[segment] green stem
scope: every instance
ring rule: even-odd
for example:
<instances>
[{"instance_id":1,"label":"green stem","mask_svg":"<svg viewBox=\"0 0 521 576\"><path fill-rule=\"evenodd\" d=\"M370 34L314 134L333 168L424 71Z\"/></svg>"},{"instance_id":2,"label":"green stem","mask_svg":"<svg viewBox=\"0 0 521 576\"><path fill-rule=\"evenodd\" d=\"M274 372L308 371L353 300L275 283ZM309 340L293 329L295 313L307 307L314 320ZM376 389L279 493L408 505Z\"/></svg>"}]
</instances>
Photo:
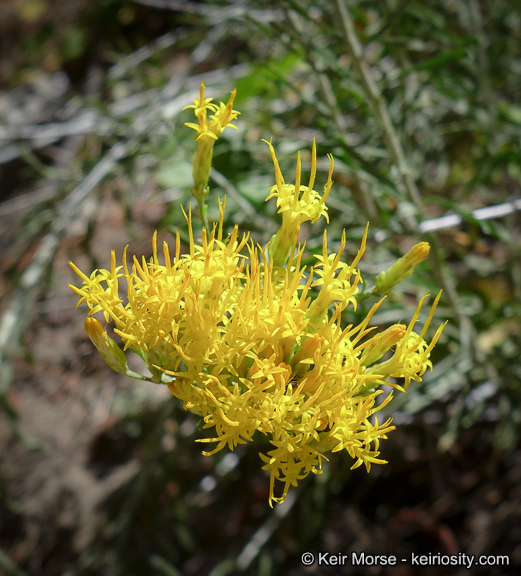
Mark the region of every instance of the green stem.
<instances>
[{"instance_id":1,"label":"green stem","mask_svg":"<svg viewBox=\"0 0 521 576\"><path fill-rule=\"evenodd\" d=\"M207 211L208 208L206 204L204 199L197 197L198 207L201 221L202 227L206 229L209 234L210 231L208 216Z\"/></svg>"}]
</instances>

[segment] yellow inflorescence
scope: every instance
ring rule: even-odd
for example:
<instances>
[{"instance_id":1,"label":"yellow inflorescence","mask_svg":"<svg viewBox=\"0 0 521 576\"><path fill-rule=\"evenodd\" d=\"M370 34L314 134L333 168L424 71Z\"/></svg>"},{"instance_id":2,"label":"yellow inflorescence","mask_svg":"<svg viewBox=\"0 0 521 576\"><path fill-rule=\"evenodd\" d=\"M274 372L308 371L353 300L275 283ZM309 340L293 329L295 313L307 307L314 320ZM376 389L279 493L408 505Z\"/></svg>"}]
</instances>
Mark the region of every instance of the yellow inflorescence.
<instances>
[{"instance_id":1,"label":"yellow inflorescence","mask_svg":"<svg viewBox=\"0 0 521 576\"><path fill-rule=\"evenodd\" d=\"M204 98L204 81L200 87L200 98L194 100L194 104L183 109L193 109L198 123L185 123L185 125L197 131L196 137L197 145L193 161L193 171L194 185L191 190L193 195L199 202L201 211L205 211L204 201L208 193L208 181L210 175L213 147L218 138L227 127L238 129L232 122L241 114L232 108L236 93L236 88L232 93L227 104L220 102L218 106L212 102L212 98ZM212 113L208 122L208 111Z\"/></svg>"},{"instance_id":2,"label":"yellow inflorescence","mask_svg":"<svg viewBox=\"0 0 521 576\"><path fill-rule=\"evenodd\" d=\"M376 402L384 383L403 391L411 380L419 381L427 368L433 368L428 357L444 326L440 326L429 344L423 339L439 299L439 295L419 335L412 331L426 298L421 300L409 326L397 324L374 336L368 321L384 300L380 300L358 326L341 326L341 312L349 305L355 306L361 275L356 267L365 249L365 234L361 249L350 266L341 261L345 237L338 252L330 253L325 233L322 252L312 267L302 265L304 247L297 242L299 224L327 216L324 201L332 185L331 170L322 196L313 190L316 159L313 151L312 179L308 187L300 186L300 158L295 186L285 184L270 143L277 183L268 197L275 197L284 221L280 231L264 249L254 245L247 235L240 236L237 226L225 239L223 230L224 204L220 205L220 220L210 233L203 228L201 244L195 243L190 212L187 217L190 239L189 253L181 254L179 235L173 256L164 242L160 262L155 234L151 261L134 259L130 268L124 253L122 266L117 266L113 253L111 270L97 270L88 277L71 264L84 282L81 288L70 286L90 308L90 314L103 313L106 321L112 320L125 348L141 354L157 381L166 381L173 395L182 400L184 408L201 415L204 428L214 428L214 437L200 441L216 444L207 455L251 441L260 434L268 438L273 448L260 456L271 475L270 502L283 502L289 488L311 472L319 475L326 453L346 450L355 461L352 467L385 463L379 456L379 443L393 428L390 418L381 424L375 415L392 397ZM91 337L108 362L112 345L101 326L89 325ZM202 97L195 114L201 117L210 104ZM275 497L274 480L283 482L282 495ZM119 278L125 278L126 296L120 297ZM123 363L115 350L112 365L122 369ZM403 379L403 386L390 380L395 378ZM391 358L381 360L387 352Z\"/></svg>"},{"instance_id":3,"label":"yellow inflorescence","mask_svg":"<svg viewBox=\"0 0 521 576\"><path fill-rule=\"evenodd\" d=\"M212 103L213 98L204 98L204 81L200 87L200 99L195 99L193 105L186 106L183 110L190 109L194 109L194 113L199 123L185 123L185 125L197 131L196 141L200 140L203 136L207 136L216 141L227 126L237 129L237 127L230 123L237 118L240 113L232 108L236 93L236 90L233 91L227 104L220 102L219 105ZM210 116L210 121L208 122L207 117L208 111L213 112Z\"/></svg>"}]
</instances>

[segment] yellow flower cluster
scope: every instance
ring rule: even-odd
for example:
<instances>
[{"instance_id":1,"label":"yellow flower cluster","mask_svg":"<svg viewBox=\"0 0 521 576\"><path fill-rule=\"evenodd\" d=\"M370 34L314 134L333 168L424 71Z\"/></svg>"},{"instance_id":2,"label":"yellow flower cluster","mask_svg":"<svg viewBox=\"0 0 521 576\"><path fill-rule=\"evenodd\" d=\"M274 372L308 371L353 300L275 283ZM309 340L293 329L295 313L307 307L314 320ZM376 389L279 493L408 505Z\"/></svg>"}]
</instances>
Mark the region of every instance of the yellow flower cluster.
<instances>
[{"instance_id":1,"label":"yellow flower cluster","mask_svg":"<svg viewBox=\"0 0 521 576\"><path fill-rule=\"evenodd\" d=\"M228 127L238 129L231 122L237 118L240 113L232 108L237 90L233 91L227 104L220 102L218 106L212 102L212 98L204 98L204 81L200 87L200 98L194 100L194 104L183 109L193 109L198 123L185 123L185 125L197 131L196 139L197 146L193 162L193 171L194 185L192 189L193 196L198 200L200 209L206 217L206 209L204 202L208 192L207 186L210 175L213 147L220 134ZM207 118L208 111L213 112L210 116L210 122Z\"/></svg>"},{"instance_id":2,"label":"yellow flower cluster","mask_svg":"<svg viewBox=\"0 0 521 576\"><path fill-rule=\"evenodd\" d=\"M384 383L403 391L432 365L428 357L444 326L440 326L429 344L423 340L439 299L438 295L419 334L413 331L426 297L422 298L409 325L397 324L373 336L376 327L369 327L370 320L385 298L374 305L360 325L342 326L342 312L348 305L357 306L356 296L362 279L357 265L364 252L367 229L359 252L350 265L340 261L345 247L345 234L337 252L330 253L325 232L321 251L312 267L303 265L304 246L297 241L302 222L315 222L322 215L327 218L325 202L332 185L333 160L322 196L313 189L316 170L316 152L313 144L311 178L308 186L302 185L299 154L295 184L285 184L271 141L269 146L275 168L275 184L267 199L275 198L283 220L279 231L265 247L256 246L247 235L240 235L237 225L225 238L223 221L226 203L219 203L220 221L210 232L203 227L200 245L194 239L190 210L186 215L190 240L189 253L182 253L178 234L174 256L165 241L160 262L155 234L153 240L153 255L149 262L134 257L130 268L125 250L121 267L112 251L110 270L96 270L88 277L71 262L71 266L84 282L81 288L70 286L90 308L89 316L101 312L107 322L112 321L124 347L141 355L152 373L152 381L166 383L173 395L182 401L185 409L201 415L204 428L214 429L214 436L200 441L216 444L210 455L226 447L232 449L263 434L271 444L271 449L261 456L265 470L270 470L270 503L283 501L290 487L311 473L320 474L326 453L346 450L354 460L353 468L385 463L380 457L379 443L393 428L390 418L381 424L375 414L391 400L392 394L380 401ZM96 319L88 317L85 329L102 355L114 370L145 379L129 371L124 354ZM220 129L221 123L205 124L205 110L213 105L202 96L193 108L200 122L201 134ZM216 114L233 114L230 107L213 109ZM275 479L283 483L282 493L275 497ZM121 297L120 279L127 294Z\"/></svg>"},{"instance_id":3,"label":"yellow flower cluster","mask_svg":"<svg viewBox=\"0 0 521 576\"><path fill-rule=\"evenodd\" d=\"M227 104L221 103L218 105L212 103L213 98L204 98L204 81L200 87L200 98L194 100L194 104L183 108L183 110L189 109L193 109L196 117L199 123L185 123L185 125L197 131L196 141L200 140L203 136L208 136L210 139L217 140L219 136L227 126L237 129L231 122L237 118L240 113L232 108L236 93L236 90L233 91ZM208 123L207 116L208 111L213 112L210 116L211 120Z\"/></svg>"}]
</instances>

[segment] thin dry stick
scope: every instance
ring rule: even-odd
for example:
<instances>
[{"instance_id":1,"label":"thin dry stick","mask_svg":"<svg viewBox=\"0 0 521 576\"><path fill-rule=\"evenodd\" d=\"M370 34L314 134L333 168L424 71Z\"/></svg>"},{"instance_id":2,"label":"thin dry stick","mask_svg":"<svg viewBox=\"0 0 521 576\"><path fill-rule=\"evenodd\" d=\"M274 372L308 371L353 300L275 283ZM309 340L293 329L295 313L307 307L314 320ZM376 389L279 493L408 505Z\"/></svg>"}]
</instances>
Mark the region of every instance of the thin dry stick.
<instances>
[{"instance_id":1,"label":"thin dry stick","mask_svg":"<svg viewBox=\"0 0 521 576\"><path fill-rule=\"evenodd\" d=\"M521 199L517 199L510 202L483 208L472 211L472 217L479 221L503 217L512 214L517 211L521 211ZM419 228L420 232L428 232L455 227L462 223L463 217L458 214L451 214L425 221L420 223Z\"/></svg>"},{"instance_id":2,"label":"thin dry stick","mask_svg":"<svg viewBox=\"0 0 521 576\"><path fill-rule=\"evenodd\" d=\"M136 67L141 63L147 60L157 52L167 49L176 43L180 37L185 37L186 33L182 28L179 32L168 32L127 56L123 58L109 70L107 76L112 79L117 79L122 77L132 69Z\"/></svg>"},{"instance_id":3,"label":"thin dry stick","mask_svg":"<svg viewBox=\"0 0 521 576\"><path fill-rule=\"evenodd\" d=\"M42 125L32 125L10 126L0 127L0 140L12 140L27 139L35 141L35 146L40 147L67 136L71 136L89 133L98 130L105 134L110 134L110 130L111 126L106 122L104 123L100 121L99 114L93 110L88 110L83 112L78 116L64 122L59 122Z\"/></svg>"},{"instance_id":4,"label":"thin dry stick","mask_svg":"<svg viewBox=\"0 0 521 576\"><path fill-rule=\"evenodd\" d=\"M372 77L371 72L363 57L362 47L356 35L351 18L343 0L334 0L337 10L344 37L347 50L352 60L352 64L364 88L370 104L380 124L394 163L397 165L402 182L410 198L420 211L423 211L423 204L419 192L407 166L402 146L391 121L385 102Z\"/></svg>"}]
</instances>

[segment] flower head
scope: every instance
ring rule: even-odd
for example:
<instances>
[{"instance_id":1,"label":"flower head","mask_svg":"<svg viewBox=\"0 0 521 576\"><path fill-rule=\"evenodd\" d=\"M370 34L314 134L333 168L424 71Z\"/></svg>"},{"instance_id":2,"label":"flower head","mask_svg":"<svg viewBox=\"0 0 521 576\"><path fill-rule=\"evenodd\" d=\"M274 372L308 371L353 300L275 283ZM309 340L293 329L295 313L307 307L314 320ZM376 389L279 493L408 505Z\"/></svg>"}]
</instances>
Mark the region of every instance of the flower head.
<instances>
[{"instance_id":1,"label":"flower head","mask_svg":"<svg viewBox=\"0 0 521 576\"><path fill-rule=\"evenodd\" d=\"M381 402L384 383L404 392L411 380L419 381L427 368L432 368L430 353L444 326L440 327L429 344L424 338L440 296L436 299L420 333L412 331L427 297L422 298L409 325L397 324L375 334L375 328L368 325L385 298L376 303L359 325L342 325L342 312L349 306L356 308L361 275L357 266L365 250L366 228L359 251L350 264L344 262L345 233L336 252L330 250L325 232L321 251L312 267L304 264L305 245L297 243L300 225L305 221L316 222L320 216L328 217L325 202L332 185L333 158L322 196L314 190L316 167L316 147L313 143L310 184L301 185L301 161L298 155L295 184L285 184L271 141L269 145L275 169L275 183L267 198L275 198L283 221L280 230L264 248L253 244L248 235L240 235L237 225L225 238L224 223L225 202L219 203L220 219L210 232L203 227L201 241L195 241L190 209L186 215L190 240L189 252L181 255L179 234L174 255L165 241L160 258L155 234L152 243L153 252L150 260L134 258L130 267L124 250L122 265L118 266L113 252L110 270L95 270L89 277L70 263L83 282L82 287L70 286L90 308L89 315L101 312L107 322L113 321L124 348L140 354L153 374L152 381L164 381L186 409L201 415L204 428L211 429L214 435L199 441L213 445L207 454L253 441L258 435L268 437L271 448L261 455L264 469L270 472L270 503L283 501L290 487L310 473L320 474L328 454L344 450L354 459L353 468L385 463L380 456L380 443L394 428L390 419L380 422L375 414L393 398L391 393ZM213 137L201 138L207 133L218 134L234 116L233 99L218 108L205 98L202 85L200 99L192 106L199 120L198 142L214 142ZM123 351L109 338L98 320L88 319L85 327L99 351L116 371L126 370ZM120 294L119 279L125 278L126 294ZM275 497L277 479L282 483L282 492ZM206 121L207 110L213 112L211 122ZM403 379L403 386L391 379Z\"/></svg>"},{"instance_id":2,"label":"flower head","mask_svg":"<svg viewBox=\"0 0 521 576\"><path fill-rule=\"evenodd\" d=\"M206 209L204 202L208 193L208 182L210 174L214 143L227 126L237 129L231 122L237 118L240 113L232 108L236 93L236 89L234 89L226 105L222 102L217 105L212 103L212 98L204 98L204 81L200 87L200 98L194 100L194 104L183 109L193 109L198 123L185 123L185 125L197 131L196 140L198 142L193 160L193 173L194 185L191 190L194 197L198 202L201 212L204 212L203 220L206 216ZM207 118L207 113L211 111L210 122Z\"/></svg>"},{"instance_id":3,"label":"flower head","mask_svg":"<svg viewBox=\"0 0 521 576\"><path fill-rule=\"evenodd\" d=\"M219 223L208 236L203 228L201 244L195 242L189 213L190 250L182 255L178 236L174 256L165 242L161 264L154 235L153 255L149 262L134 257L131 269L126 261L126 249L122 267L113 262L111 270L96 270L89 278L71 264L83 281L83 288L71 287L92 310L112 319L125 349L136 351L145 359L153 373L169 375L168 387L187 409L201 414L205 428L214 429L214 436L201 441L216 444L206 455L250 441L258 434L268 436L273 448L260 456L271 475L270 501L282 502L289 488L309 473L319 474L327 453L345 450L355 459L354 466L381 464L379 444L393 428L389 419L380 424L375 415L384 405L375 401L390 377L403 378L405 387L432 366L428 356L442 328L429 345L423 338L438 298L420 335L412 331L425 297L408 327L398 324L367 340L369 319L381 303L376 304L361 325L341 327L341 311L350 304L355 306L360 273L356 266L363 249L349 266L340 260L346 239L342 239L340 251L328 254L326 235L314 269L302 265L303 245L291 258L283 273L279 273L261 250L235 228L227 238L223 238L224 203ZM125 298L119 296L117 281L124 276L127 286ZM374 364L393 346L395 351L390 361ZM283 482L282 495L275 497L275 479ZM103 341L101 326L93 319L97 339ZM112 357L122 359L112 350Z\"/></svg>"},{"instance_id":4,"label":"flower head","mask_svg":"<svg viewBox=\"0 0 521 576\"><path fill-rule=\"evenodd\" d=\"M269 248L269 252L276 266L283 266L287 260L290 253L296 245L301 224L307 221L314 223L323 215L329 223L325 202L333 185L332 176L334 162L332 156L328 156L329 162L329 172L323 195L321 195L313 189L316 175L316 143L313 139L310 181L307 187L301 184L301 156L298 152L295 184L286 184L284 180L272 142L265 141L269 147L275 170L275 177L276 185L272 186L266 201L276 197L278 213L282 215L282 224L277 234L272 238Z\"/></svg>"},{"instance_id":5,"label":"flower head","mask_svg":"<svg viewBox=\"0 0 521 576\"><path fill-rule=\"evenodd\" d=\"M212 103L213 98L204 98L204 82L202 82L200 88L200 99L194 99L194 104L183 108L183 110L190 109L194 109L194 113L199 123L185 123L185 125L197 131L196 141L200 140L204 135L211 139L216 140L226 127L237 129L231 122L237 118L240 113L232 108L236 93L236 89L234 89L226 105L221 102L217 105ZM209 123L207 119L208 110L211 114Z\"/></svg>"}]
</instances>

